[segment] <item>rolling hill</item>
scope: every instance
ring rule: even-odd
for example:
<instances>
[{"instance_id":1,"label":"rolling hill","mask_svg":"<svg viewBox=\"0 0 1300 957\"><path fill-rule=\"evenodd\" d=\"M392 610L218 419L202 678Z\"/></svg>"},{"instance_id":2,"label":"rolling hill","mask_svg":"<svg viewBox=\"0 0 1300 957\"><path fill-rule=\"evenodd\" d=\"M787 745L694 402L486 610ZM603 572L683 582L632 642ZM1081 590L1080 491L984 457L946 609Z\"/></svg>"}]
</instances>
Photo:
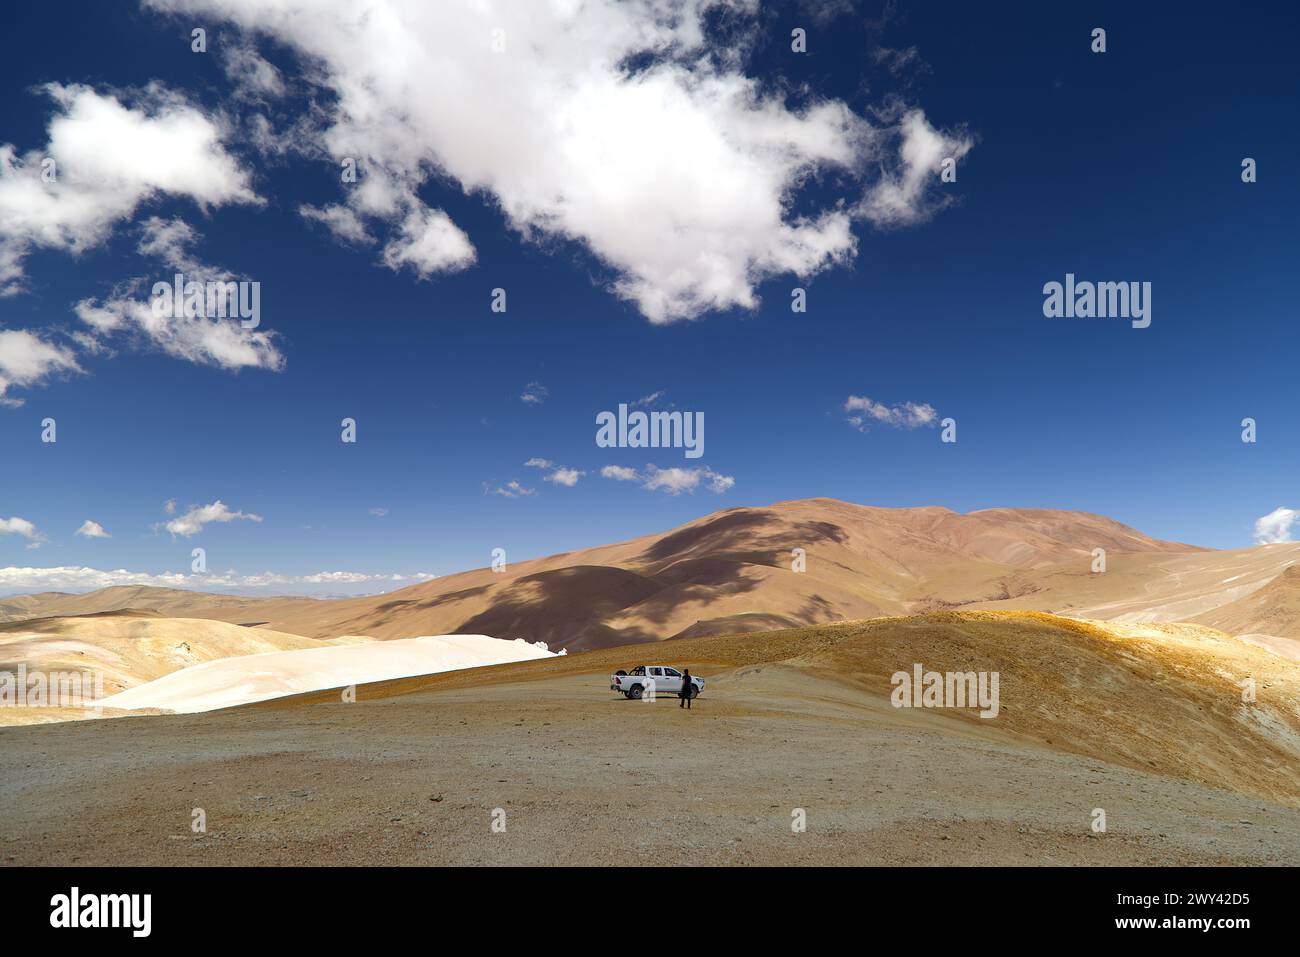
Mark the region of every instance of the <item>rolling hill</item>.
<instances>
[{"instance_id":1,"label":"rolling hill","mask_svg":"<svg viewBox=\"0 0 1300 957\"><path fill-rule=\"evenodd\" d=\"M136 607L171 616L263 625L275 631L322 639L354 634L387 639L471 632L546 643L553 649L584 650L646 641L805 626L839 620L950 610L1042 610L1076 617L1126 621L1196 621L1234 633L1300 640L1300 614L1288 610L1300 588L1292 577L1266 587L1300 558L1300 543L1221 551L1158 540L1103 516L1074 511L998 508L961 514L942 507L890 509L815 498L717 512L663 533L509 565L503 574L484 568L438 578L382 595L332 600L240 597L174 589L118 587L82 595L49 594L21 596L0 602L0 619L74 615ZM1105 573L1093 572L1093 549L1106 551Z\"/></svg>"},{"instance_id":2,"label":"rolling hill","mask_svg":"<svg viewBox=\"0 0 1300 957\"><path fill-rule=\"evenodd\" d=\"M1124 578L1091 575L1092 549L1105 548L1114 568L1132 564L1138 576L1120 591L1143 593L1143 568L1161 569L1159 561L1203 561L1217 554L1188 545L1156 540L1111 519L1087 513L1044 509L989 509L962 514L940 507L892 509L855 505L828 498L722 510L664 533L513 564L502 575L485 568L439 578L379 596L323 601L297 598L244 599L173 590L113 589L81 596L30 596L5 602L0 613L20 615L78 612L131 604L180 615L236 622L260 621L277 630L320 638L351 634L384 639L465 632L546 642L551 648L579 650L677 637L768 629L957 607L1030 607L1060 610L1073 605L1110 601ZM798 554L803 555L803 570L795 570Z\"/></svg>"}]
</instances>

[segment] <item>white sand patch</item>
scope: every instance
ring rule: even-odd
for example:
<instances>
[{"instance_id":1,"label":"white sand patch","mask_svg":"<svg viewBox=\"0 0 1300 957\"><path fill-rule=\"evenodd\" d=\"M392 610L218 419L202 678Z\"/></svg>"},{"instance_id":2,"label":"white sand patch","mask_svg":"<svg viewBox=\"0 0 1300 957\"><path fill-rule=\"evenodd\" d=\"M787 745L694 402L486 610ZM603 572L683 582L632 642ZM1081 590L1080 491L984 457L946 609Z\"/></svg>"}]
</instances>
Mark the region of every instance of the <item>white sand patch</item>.
<instances>
[{"instance_id":1,"label":"white sand patch","mask_svg":"<svg viewBox=\"0 0 1300 957\"><path fill-rule=\"evenodd\" d=\"M481 635L444 635L238 656L194 665L103 699L102 706L117 709L160 709L180 713L202 712L285 696L358 684L555 656L544 643L529 643L522 639L504 640Z\"/></svg>"}]
</instances>

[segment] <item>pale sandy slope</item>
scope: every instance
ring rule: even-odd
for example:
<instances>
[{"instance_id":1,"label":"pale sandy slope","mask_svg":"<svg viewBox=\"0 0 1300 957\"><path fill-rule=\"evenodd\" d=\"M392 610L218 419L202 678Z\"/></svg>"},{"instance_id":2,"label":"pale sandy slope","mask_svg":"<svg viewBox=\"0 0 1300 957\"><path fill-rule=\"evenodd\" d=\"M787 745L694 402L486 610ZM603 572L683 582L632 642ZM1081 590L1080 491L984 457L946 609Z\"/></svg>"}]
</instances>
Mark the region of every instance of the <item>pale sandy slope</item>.
<instances>
[{"instance_id":1,"label":"pale sandy slope","mask_svg":"<svg viewBox=\"0 0 1300 957\"><path fill-rule=\"evenodd\" d=\"M1300 864L1300 666L1209 629L1159 625L1100 625L1036 615L946 613L750 635L688 639L654 648L621 648L362 686L354 704L324 692L209 714L0 729L0 863L153 864L958 864ZM889 675L916 662L937 670L999 670L1002 712L991 721L966 712L892 708ZM647 651L708 678L708 691L688 713L672 699L631 702L606 690L609 671L636 664ZM1255 676L1259 700L1242 702L1238 681ZM190 830L194 807L206 811L207 833ZM795 809L806 814L807 832L791 831ZM1106 812L1106 833L1091 829L1098 808ZM491 828L497 808L505 814L506 831Z\"/></svg>"},{"instance_id":2,"label":"pale sandy slope","mask_svg":"<svg viewBox=\"0 0 1300 957\"><path fill-rule=\"evenodd\" d=\"M102 674L105 695L113 694L188 666L234 656L318 648L368 640L360 637L322 640L260 628L251 628L205 619L163 618L150 611L127 611L97 615L31 620L0 625L0 671L14 671L21 662L30 671L77 671L90 669Z\"/></svg>"},{"instance_id":3,"label":"pale sandy slope","mask_svg":"<svg viewBox=\"0 0 1300 957\"><path fill-rule=\"evenodd\" d=\"M505 641L481 635L443 635L344 646L264 653L225 658L189 667L103 699L102 706L115 711L153 709L181 713L195 713L236 706L294 694L454 670L553 657L546 648L519 640Z\"/></svg>"}]
</instances>

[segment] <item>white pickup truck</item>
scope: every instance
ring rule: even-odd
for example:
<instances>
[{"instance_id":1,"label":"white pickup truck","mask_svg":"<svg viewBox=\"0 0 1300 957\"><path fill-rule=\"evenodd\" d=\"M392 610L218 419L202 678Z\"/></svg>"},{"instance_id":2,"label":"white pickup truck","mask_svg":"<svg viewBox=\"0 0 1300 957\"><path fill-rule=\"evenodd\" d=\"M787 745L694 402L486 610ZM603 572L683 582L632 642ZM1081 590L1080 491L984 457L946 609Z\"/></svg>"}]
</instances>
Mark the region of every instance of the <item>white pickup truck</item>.
<instances>
[{"instance_id":1,"label":"white pickup truck","mask_svg":"<svg viewBox=\"0 0 1300 957\"><path fill-rule=\"evenodd\" d=\"M683 675L678 669L666 666L637 666L629 672L620 671L611 676L610 689L621 693L630 699L641 699L653 689L654 694L678 696L682 689ZM702 694L705 682L701 677L692 676L691 681L694 689L692 698Z\"/></svg>"}]
</instances>

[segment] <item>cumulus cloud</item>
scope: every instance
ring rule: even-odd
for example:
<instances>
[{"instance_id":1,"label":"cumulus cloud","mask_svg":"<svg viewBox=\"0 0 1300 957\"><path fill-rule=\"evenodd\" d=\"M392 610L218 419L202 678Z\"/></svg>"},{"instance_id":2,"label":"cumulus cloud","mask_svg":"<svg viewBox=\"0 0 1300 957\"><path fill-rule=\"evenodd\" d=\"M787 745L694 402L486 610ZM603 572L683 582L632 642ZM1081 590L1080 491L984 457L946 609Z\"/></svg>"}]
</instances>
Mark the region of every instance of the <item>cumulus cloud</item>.
<instances>
[{"instance_id":1,"label":"cumulus cloud","mask_svg":"<svg viewBox=\"0 0 1300 957\"><path fill-rule=\"evenodd\" d=\"M399 574L326 571L302 575L292 575L269 572L242 575L232 570L222 574L195 575L171 572L151 573L121 569L106 570L80 566L34 567L9 566L0 568L0 596L30 592L55 591L81 592L122 585L233 591L243 593L296 591L316 594L338 592L361 593L386 590L382 586L400 587L438 577L430 573Z\"/></svg>"},{"instance_id":2,"label":"cumulus cloud","mask_svg":"<svg viewBox=\"0 0 1300 957\"><path fill-rule=\"evenodd\" d=\"M91 538L112 538L111 534L106 531L100 524L92 520L85 520L75 533L76 535Z\"/></svg>"},{"instance_id":3,"label":"cumulus cloud","mask_svg":"<svg viewBox=\"0 0 1300 957\"><path fill-rule=\"evenodd\" d=\"M202 207L258 201L244 173L225 149L221 120L192 106L183 97L154 83L135 94L129 106L121 93L96 91L88 86L53 84L44 87L58 111L50 122L46 147L20 156L15 145L0 144L0 295L10 295L22 290L23 261L33 248L48 248L80 253L104 241L117 223L131 218L139 205L159 196L189 197Z\"/></svg>"},{"instance_id":4,"label":"cumulus cloud","mask_svg":"<svg viewBox=\"0 0 1300 957\"><path fill-rule=\"evenodd\" d=\"M1293 526L1300 517L1300 510L1284 507L1280 507L1264 516L1256 519L1254 529L1254 540L1256 544L1272 544L1288 542L1292 541L1291 531Z\"/></svg>"},{"instance_id":5,"label":"cumulus cloud","mask_svg":"<svg viewBox=\"0 0 1300 957\"><path fill-rule=\"evenodd\" d=\"M46 538L30 520L15 516L10 518L0 518L0 535L6 535L10 534L17 535L29 541L28 548L36 548L45 542Z\"/></svg>"},{"instance_id":6,"label":"cumulus cloud","mask_svg":"<svg viewBox=\"0 0 1300 957\"><path fill-rule=\"evenodd\" d=\"M601 468L601 477L622 481L637 481L640 475L636 469L622 466L611 465Z\"/></svg>"},{"instance_id":7,"label":"cumulus cloud","mask_svg":"<svg viewBox=\"0 0 1300 957\"><path fill-rule=\"evenodd\" d=\"M639 481L643 488L652 491L659 491L675 496L684 492L693 493L697 488L704 487L716 494L722 494L735 486L734 477L718 473L707 467L682 468L678 467L663 469L651 464L643 471L621 466L606 466L601 469L602 477L620 481Z\"/></svg>"},{"instance_id":8,"label":"cumulus cloud","mask_svg":"<svg viewBox=\"0 0 1300 957\"><path fill-rule=\"evenodd\" d=\"M162 524L163 528L174 536L189 537L202 531L206 525L213 523L227 523L239 520L258 522L263 520L261 516L255 514L231 511L222 501L218 500L208 505L190 507L188 511Z\"/></svg>"},{"instance_id":9,"label":"cumulus cloud","mask_svg":"<svg viewBox=\"0 0 1300 957\"><path fill-rule=\"evenodd\" d=\"M937 419L937 412L931 405L924 403L906 402L890 405L879 402L868 397L850 395L846 400L843 407L845 412L849 413L846 420L855 428L863 432L873 422L897 428L913 429L934 424Z\"/></svg>"},{"instance_id":10,"label":"cumulus cloud","mask_svg":"<svg viewBox=\"0 0 1300 957\"><path fill-rule=\"evenodd\" d=\"M938 158L965 155L970 141L934 129L919 110L894 110L870 120L839 100L769 90L744 71L744 54L765 27L757 0L617 0L503 4L409 0L323 0L310 4L269 4L258 0L146 0L157 9L230 21L247 34L271 39L300 55L304 81L324 91L317 134L299 138L321 143L333 164L353 159L361 173L334 207L352 212L309 213L348 241L360 241L372 221L388 231L381 259L392 268L412 267L420 276L467 267L475 259L471 241L442 210L424 206L416 192L434 178L492 201L524 237L579 242L609 268L612 289L656 324L694 318L708 311L757 306L756 286L769 277L792 274L804 279L855 256L854 219L890 226L922 220L934 211ZM726 36L713 31L715 7L728 7Z\"/></svg>"},{"instance_id":11,"label":"cumulus cloud","mask_svg":"<svg viewBox=\"0 0 1300 957\"><path fill-rule=\"evenodd\" d=\"M473 263L476 257L474 249L465 233L442 211L422 206L416 202L403 221L398 234L385 245L382 255L384 263L395 271L409 265L423 279L435 273L457 271Z\"/></svg>"},{"instance_id":12,"label":"cumulus cloud","mask_svg":"<svg viewBox=\"0 0 1300 957\"><path fill-rule=\"evenodd\" d=\"M576 469L560 466L550 460L534 457L524 463L526 467L538 468L547 472L543 480L567 487L574 487L586 473Z\"/></svg>"},{"instance_id":13,"label":"cumulus cloud","mask_svg":"<svg viewBox=\"0 0 1300 957\"><path fill-rule=\"evenodd\" d=\"M74 373L82 371L73 351L68 347L51 342L34 333L24 330L0 330L0 405L14 407L22 405L24 400L8 394L12 387L31 387L61 373Z\"/></svg>"},{"instance_id":14,"label":"cumulus cloud","mask_svg":"<svg viewBox=\"0 0 1300 957\"><path fill-rule=\"evenodd\" d=\"M232 371L250 367L278 372L286 362L270 331L244 327L239 316L195 315L156 310L152 300L143 296L144 278L121 284L120 291L103 301L92 298L76 303L75 313L97 339L121 333L146 346L156 348L176 358ZM176 272L182 273L186 287L191 283L236 283L244 279L220 267L207 265L195 257L190 248L199 236L184 220L150 217L140 225L139 254L157 259L169 270L162 282L173 283Z\"/></svg>"}]
</instances>

